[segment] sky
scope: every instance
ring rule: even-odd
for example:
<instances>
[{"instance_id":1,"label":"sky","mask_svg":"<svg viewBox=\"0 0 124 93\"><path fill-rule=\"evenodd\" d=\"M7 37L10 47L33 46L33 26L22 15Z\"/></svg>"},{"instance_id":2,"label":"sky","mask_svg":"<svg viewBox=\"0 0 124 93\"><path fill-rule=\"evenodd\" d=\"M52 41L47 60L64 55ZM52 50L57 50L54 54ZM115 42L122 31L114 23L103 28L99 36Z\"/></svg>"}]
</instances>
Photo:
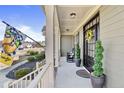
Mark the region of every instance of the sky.
<instances>
[{"instance_id":1,"label":"sky","mask_svg":"<svg viewBox=\"0 0 124 93\"><path fill-rule=\"evenodd\" d=\"M1 22L4 21L8 23L12 26L16 28L32 38L37 41L43 41L45 40L44 36L43 36L41 31L43 26L47 23L45 23L46 21L46 20L45 16L44 11L43 11L41 6L36 5L30 6L32 5L27 6L29 5L15 5L17 6L11 5L6 6L4 5L0 5L0 40L3 40L5 31L6 25ZM31 40L27 38L26 41L31 41Z\"/></svg>"}]
</instances>

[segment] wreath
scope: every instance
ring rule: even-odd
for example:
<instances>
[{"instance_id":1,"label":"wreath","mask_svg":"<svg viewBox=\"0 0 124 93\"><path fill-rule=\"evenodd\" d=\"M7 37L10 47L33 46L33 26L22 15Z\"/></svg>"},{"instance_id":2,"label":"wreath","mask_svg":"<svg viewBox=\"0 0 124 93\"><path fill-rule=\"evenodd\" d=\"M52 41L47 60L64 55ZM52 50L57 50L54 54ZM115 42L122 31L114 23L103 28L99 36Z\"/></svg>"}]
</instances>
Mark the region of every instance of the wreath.
<instances>
[{"instance_id":1,"label":"wreath","mask_svg":"<svg viewBox=\"0 0 124 93\"><path fill-rule=\"evenodd\" d=\"M86 40L91 41L93 37L93 31L92 30L88 30L86 34Z\"/></svg>"}]
</instances>

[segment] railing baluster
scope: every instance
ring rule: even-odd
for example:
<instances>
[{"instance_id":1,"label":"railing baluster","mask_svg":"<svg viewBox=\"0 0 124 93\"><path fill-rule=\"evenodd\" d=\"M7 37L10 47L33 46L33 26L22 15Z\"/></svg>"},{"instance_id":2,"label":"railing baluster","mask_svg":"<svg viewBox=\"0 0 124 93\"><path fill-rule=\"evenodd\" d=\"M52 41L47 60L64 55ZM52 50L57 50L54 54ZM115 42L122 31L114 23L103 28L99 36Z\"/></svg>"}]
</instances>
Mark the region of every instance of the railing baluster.
<instances>
[{"instance_id":1,"label":"railing baluster","mask_svg":"<svg viewBox=\"0 0 124 93\"><path fill-rule=\"evenodd\" d=\"M50 77L49 72L50 74L50 68L48 71L48 78L47 76L48 80L48 83L50 83ZM48 85L48 88L50 88L50 85Z\"/></svg>"},{"instance_id":2,"label":"railing baluster","mask_svg":"<svg viewBox=\"0 0 124 93\"><path fill-rule=\"evenodd\" d=\"M39 89L41 85L39 81L38 86Z\"/></svg>"},{"instance_id":3,"label":"railing baluster","mask_svg":"<svg viewBox=\"0 0 124 93\"><path fill-rule=\"evenodd\" d=\"M44 76L44 83L45 81L44 86L45 88L47 84L46 77L48 71L46 71L46 74Z\"/></svg>"},{"instance_id":4,"label":"railing baluster","mask_svg":"<svg viewBox=\"0 0 124 93\"><path fill-rule=\"evenodd\" d=\"M40 84L40 88L42 88L42 77L39 82Z\"/></svg>"},{"instance_id":5,"label":"railing baluster","mask_svg":"<svg viewBox=\"0 0 124 93\"><path fill-rule=\"evenodd\" d=\"M23 82L22 84L23 79L22 81L21 79L20 84L20 88L23 88L23 84L22 86Z\"/></svg>"},{"instance_id":6,"label":"railing baluster","mask_svg":"<svg viewBox=\"0 0 124 93\"><path fill-rule=\"evenodd\" d=\"M44 88L44 78L42 78L42 88Z\"/></svg>"},{"instance_id":7,"label":"railing baluster","mask_svg":"<svg viewBox=\"0 0 124 93\"><path fill-rule=\"evenodd\" d=\"M19 82L16 84L16 88L18 88Z\"/></svg>"},{"instance_id":8,"label":"railing baluster","mask_svg":"<svg viewBox=\"0 0 124 93\"><path fill-rule=\"evenodd\" d=\"M28 84L28 77L29 77L28 75L25 81L26 83L26 87Z\"/></svg>"},{"instance_id":9,"label":"railing baluster","mask_svg":"<svg viewBox=\"0 0 124 93\"><path fill-rule=\"evenodd\" d=\"M48 70L46 73L46 81L47 83L46 84L47 89L49 85L48 77L49 79L48 75L49 69Z\"/></svg>"},{"instance_id":10,"label":"railing baluster","mask_svg":"<svg viewBox=\"0 0 124 93\"><path fill-rule=\"evenodd\" d=\"M25 88L26 84L26 79L25 78L21 80L22 82L22 87Z\"/></svg>"},{"instance_id":11,"label":"railing baluster","mask_svg":"<svg viewBox=\"0 0 124 93\"><path fill-rule=\"evenodd\" d=\"M10 87L15 88L17 87L22 88L30 87L29 88L39 87L37 88L47 88L51 87L51 86L50 82L51 83L50 79L51 75L51 71L52 67L51 63L48 63L44 65L40 67L39 67L35 70L27 75L21 78L20 79L13 82L7 85Z\"/></svg>"},{"instance_id":12,"label":"railing baluster","mask_svg":"<svg viewBox=\"0 0 124 93\"><path fill-rule=\"evenodd\" d=\"M17 82L15 85L14 83L14 88L16 88Z\"/></svg>"},{"instance_id":13,"label":"railing baluster","mask_svg":"<svg viewBox=\"0 0 124 93\"><path fill-rule=\"evenodd\" d=\"M40 70L39 68L39 73L35 78L29 85L28 87L31 88L36 87L34 86L41 87L43 88L44 87L49 87L49 84L48 77L50 73L49 72L51 65L49 62L47 65L46 63L41 71ZM40 84L39 85L39 83L40 83Z\"/></svg>"}]
</instances>

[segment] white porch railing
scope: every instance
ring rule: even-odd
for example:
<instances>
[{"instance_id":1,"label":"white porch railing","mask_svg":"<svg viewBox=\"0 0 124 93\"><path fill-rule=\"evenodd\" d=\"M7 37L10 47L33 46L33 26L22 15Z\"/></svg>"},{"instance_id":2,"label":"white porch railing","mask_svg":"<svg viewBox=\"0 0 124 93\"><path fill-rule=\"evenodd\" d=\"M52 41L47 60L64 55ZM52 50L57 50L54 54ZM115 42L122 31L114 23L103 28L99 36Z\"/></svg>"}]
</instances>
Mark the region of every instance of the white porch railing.
<instances>
[{"instance_id":1,"label":"white porch railing","mask_svg":"<svg viewBox=\"0 0 124 93\"><path fill-rule=\"evenodd\" d=\"M52 72L51 74L52 69L52 65L53 64L49 63L45 65L41 72L39 72L39 73L35 78L29 85L28 88L49 88L53 87L51 83L52 79Z\"/></svg>"},{"instance_id":2,"label":"white porch railing","mask_svg":"<svg viewBox=\"0 0 124 93\"><path fill-rule=\"evenodd\" d=\"M51 64L49 63L44 64L46 65L41 66L32 72L23 77L8 84L6 87L11 88L25 88L29 87L30 88L34 88L39 87L37 88L42 87L51 87L49 83L51 81L49 79L51 78L49 78L51 73L50 72L51 68Z\"/></svg>"}]
</instances>

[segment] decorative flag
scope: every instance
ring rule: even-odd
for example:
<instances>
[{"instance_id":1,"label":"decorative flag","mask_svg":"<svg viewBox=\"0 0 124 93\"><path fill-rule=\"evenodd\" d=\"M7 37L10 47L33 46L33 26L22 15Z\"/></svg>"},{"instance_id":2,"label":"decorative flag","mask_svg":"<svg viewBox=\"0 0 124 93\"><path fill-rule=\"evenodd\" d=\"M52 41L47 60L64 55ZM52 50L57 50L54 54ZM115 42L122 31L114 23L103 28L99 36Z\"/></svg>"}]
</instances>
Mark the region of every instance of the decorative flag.
<instances>
[{"instance_id":1,"label":"decorative flag","mask_svg":"<svg viewBox=\"0 0 124 93\"><path fill-rule=\"evenodd\" d=\"M6 28L5 32L4 39L2 42L3 51L0 53L0 62L6 65L10 66L12 64L13 60L13 55L15 55L16 51L18 48L23 42L26 38L26 36L20 32L16 30L16 29L12 27L7 25Z\"/></svg>"},{"instance_id":2,"label":"decorative flag","mask_svg":"<svg viewBox=\"0 0 124 93\"><path fill-rule=\"evenodd\" d=\"M6 54L1 52L0 55L0 62L4 64L4 65L11 66L12 62L13 62L13 58L10 56Z\"/></svg>"}]
</instances>

